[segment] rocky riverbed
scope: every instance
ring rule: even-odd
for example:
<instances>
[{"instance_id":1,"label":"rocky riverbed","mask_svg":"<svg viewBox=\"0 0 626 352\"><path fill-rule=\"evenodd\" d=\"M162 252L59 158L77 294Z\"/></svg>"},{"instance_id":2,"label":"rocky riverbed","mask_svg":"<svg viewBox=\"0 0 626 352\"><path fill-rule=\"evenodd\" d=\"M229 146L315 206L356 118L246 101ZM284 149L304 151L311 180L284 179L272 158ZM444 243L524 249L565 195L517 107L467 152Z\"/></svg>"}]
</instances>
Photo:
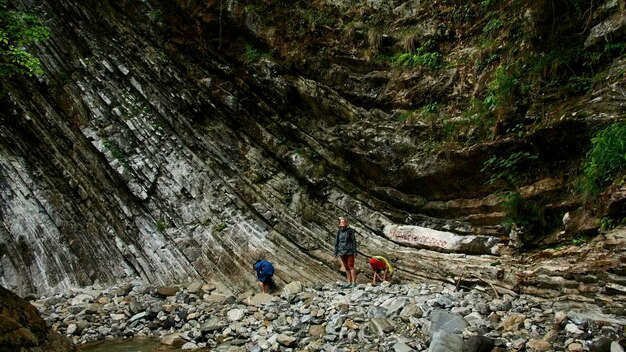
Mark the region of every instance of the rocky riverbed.
<instances>
[{"instance_id":1,"label":"rocky riverbed","mask_svg":"<svg viewBox=\"0 0 626 352\"><path fill-rule=\"evenodd\" d=\"M390 284L386 282L381 285L361 284L355 288L343 289L339 283L303 286L300 282L293 282L271 294L265 294L252 291L236 294L220 292L211 284L195 283L177 287L151 287L133 283L105 289L90 287L39 299L33 303L53 328L67 335L78 345L101 340L115 340L144 337L158 338L164 344L187 350L248 351L274 350L287 351L303 350L316 351L494 351L602 351L619 352L626 341L626 317L603 314L592 305L559 301L549 301L526 295L499 295L488 286L467 288L444 284Z\"/></svg>"}]
</instances>

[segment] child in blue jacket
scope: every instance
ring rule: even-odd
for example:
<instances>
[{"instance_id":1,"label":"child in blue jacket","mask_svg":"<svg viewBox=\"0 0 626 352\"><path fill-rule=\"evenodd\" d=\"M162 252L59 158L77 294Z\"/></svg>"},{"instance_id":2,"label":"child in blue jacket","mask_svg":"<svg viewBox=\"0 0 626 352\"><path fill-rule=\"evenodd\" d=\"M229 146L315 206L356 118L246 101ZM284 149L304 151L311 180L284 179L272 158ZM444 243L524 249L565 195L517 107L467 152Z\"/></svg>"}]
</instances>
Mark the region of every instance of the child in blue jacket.
<instances>
[{"instance_id":1,"label":"child in blue jacket","mask_svg":"<svg viewBox=\"0 0 626 352\"><path fill-rule=\"evenodd\" d=\"M257 272L258 283L263 293L268 293L269 289L275 286L273 281L274 269L273 265L269 261L263 260L258 260L254 263L253 268Z\"/></svg>"}]
</instances>

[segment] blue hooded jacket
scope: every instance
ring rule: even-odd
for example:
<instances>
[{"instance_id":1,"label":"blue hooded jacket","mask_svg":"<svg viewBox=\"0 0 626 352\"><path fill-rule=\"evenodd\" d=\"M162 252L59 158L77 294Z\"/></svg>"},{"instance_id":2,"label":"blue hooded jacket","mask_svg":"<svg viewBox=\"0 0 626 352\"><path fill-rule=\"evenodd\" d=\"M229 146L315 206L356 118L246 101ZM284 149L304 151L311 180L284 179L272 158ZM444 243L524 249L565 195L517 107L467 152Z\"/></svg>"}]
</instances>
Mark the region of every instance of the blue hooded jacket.
<instances>
[{"instance_id":1,"label":"blue hooded jacket","mask_svg":"<svg viewBox=\"0 0 626 352\"><path fill-rule=\"evenodd\" d=\"M262 275L273 275L274 273L274 268L272 264L268 261L264 260L260 260L256 261L253 267L256 272L258 277Z\"/></svg>"}]
</instances>

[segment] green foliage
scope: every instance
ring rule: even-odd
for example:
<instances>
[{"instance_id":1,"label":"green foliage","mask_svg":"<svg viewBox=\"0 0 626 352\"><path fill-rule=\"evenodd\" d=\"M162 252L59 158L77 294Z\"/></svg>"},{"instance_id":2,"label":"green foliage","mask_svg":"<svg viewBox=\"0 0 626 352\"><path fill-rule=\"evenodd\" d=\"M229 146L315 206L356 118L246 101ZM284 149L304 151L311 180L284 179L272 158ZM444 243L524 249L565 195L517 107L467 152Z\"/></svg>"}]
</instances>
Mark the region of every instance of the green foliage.
<instances>
[{"instance_id":1,"label":"green foliage","mask_svg":"<svg viewBox=\"0 0 626 352\"><path fill-rule=\"evenodd\" d=\"M304 16L308 23L313 26L332 26L334 20L331 14L323 11L322 9L305 9L304 12Z\"/></svg>"},{"instance_id":2,"label":"green foliage","mask_svg":"<svg viewBox=\"0 0 626 352\"><path fill-rule=\"evenodd\" d=\"M571 76L568 81L564 88L568 91L574 94L583 94L588 91L591 87L592 83L592 79L589 77L575 76Z\"/></svg>"},{"instance_id":3,"label":"green foliage","mask_svg":"<svg viewBox=\"0 0 626 352\"><path fill-rule=\"evenodd\" d=\"M402 122L407 120L413 115L413 111L403 111L401 112L400 112L396 115L396 119L397 121Z\"/></svg>"},{"instance_id":4,"label":"green foliage","mask_svg":"<svg viewBox=\"0 0 626 352\"><path fill-rule=\"evenodd\" d=\"M166 228L164 222L161 220L157 220L155 224L156 228L159 233L164 233L164 232Z\"/></svg>"},{"instance_id":5,"label":"green foliage","mask_svg":"<svg viewBox=\"0 0 626 352\"><path fill-rule=\"evenodd\" d=\"M487 55L486 55L478 59L476 65L479 72L483 70L493 62L494 62L500 59L500 54L496 53L492 53Z\"/></svg>"},{"instance_id":6,"label":"green foliage","mask_svg":"<svg viewBox=\"0 0 626 352\"><path fill-rule=\"evenodd\" d=\"M261 58L263 54L259 51L248 44L246 44L244 50L244 52L242 56L242 61L243 61L247 64L249 64L255 62Z\"/></svg>"},{"instance_id":7,"label":"green foliage","mask_svg":"<svg viewBox=\"0 0 626 352\"><path fill-rule=\"evenodd\" d=\"M626 43L607 43L604 48L603 54L613 56L618 56L623 54L626 53Z\"/></svg>"},{"instance_id":8,"label":"green foliage","mask_svg":"<svg viewBox=\"0 0 626 352\"><path fill-rule=\"evenodd\" d=\"M616 58L626 53L626 43L608 43L601 47L582 50L578 47L571 47L565 46L552 48L551 51L527 56L524 61L518 63L519 76L524 78L524 84L536 90L543 89L548 89L562 96L580 95L588 92L595 80L602 79L595 76L602 71L602 67Z\"/></svg>"},{"instance_id":9,"label":"green foliage","mask_svg":"<svg viewBox=\"0 0 626 352\"><path fill-rule=\"evenodd\" d=\"M616 228L616 227L626 225L626 218L616 219L615 219L608 217L604 217L600 219L600 227L603 231L607 231Z\"/></svg>"},{"instance_id":10,"label":"green foliage","mask_svg":"<svg viewBox=\"0 0 626 352\"><path fill-rule=\"evenodd\" d=\"M589 242L590 241L592 237L581 235L580 235L572 239L571 240L571 244L576 246L580 246L585 244Z\"/></svg>"},{"instance_id":11,"label":"green foliage","mask_svg":"<svg viewBox=\"0 0 626 352\"><path fill-rule=\"evenodd\" d=\"M245 13L250 14L256 13L259 10L257 5L253 4L249 4L244 7L244 9Z\"/></svg>"},{"instance_id":12,"label":"green foliage","mask_svg":"<svg viewBox=\"0 0 626 352\"><path fill-rule=\"evenodd\" d=\"M600 228L603 230L608 230L612 229L616 227L615 221L612 219L608 217L604 217L600 219Z\"/></svg>"},{"instance_id":13,"label":"green foliage","mask_svg":"<svg viewBox=\"0 0 626 352\"><path fill-rule=\"evenodd\" d=\"M518 192L505 192L500 197L500 203L506 215L502 225L509 229L514 225L525 227L530 233L539 233L542 228L543 217L540 203L532 200L526 199Z\"/></svg>"},{"instance_id":14,"label":"green foliage","mask_svg":"<svg viewBox=\"0 0 626 352\"><path fill-rule=\"evenodd\" d=\"M262 184L266 183L269 179L269 176L262 172L257 172L259 173L255 173L255 175L252 181L255 184Z\"/></svg>"},{"instance_id":15,"label":"green foliage","mask_svg":"<svg viewBox=\"0 0 626 352\"><path fill-rule=\"evenodd\" d=\"M213 230L216 232L221 232L227 228L226 224L222 223L221 223L214 225Z\"/></svg>"},{"instance_id":16,"label":"green foliage","mask_svg":"<svg viewBox=\"0 0 626 352\"><path fill-rule=\"evenodd\" d=\"M293 199L293 195L291 194L285 194L283 198L283 204L287 206L288 206L292 203Z\"/></svg>"},{"instance_id":17,"label":"green foliage","mask_svg":"<svg viewBox=\"0 0 626 352\"><path fill-rule=\"evenodd\" d=\"M440 108L440 104L438 102L435 102L431 103L424 105L421 109L423 113L435 113L439 112Z\"/></svg>"},{"instance_id":18,"label":"green foliage","mask_svg":"<svg viewBox=\"0 0 626 352\"><path fill-rule=\"evenodd\" d=\"M424 43L422 47L417 48L414 53L405 53L393 55L391 58L392 62L401 66L423 66L435 69L441 68L442 63L442 55L439 53L434 51L435 46L433 40L429 40Z\"/></svg>"},{"instance_id":19,"label":"green foliage","mask_svg":"<svg viewBox=\"0 0 626 352\"><path fill-rule=\"evenodd\" d=\"M479 2L479 6L482 8L487 8L498 2L500 0L480 0Z\"/></svg>"},{"instance_id":20,"label":"green foliage","mask_svg":"<svg viewBox=\"0 0 626 352\"><path fill-rule=\"evenodd\" d=\"M43 73L39 59L33 56L26 48L30 43L42 41L49 38L49 31L36 16L23 12L9 9L7 0L0 0L0 77L10 77L14 75L26 75L30 76Z\"/></svg>"},{"instance_id":21,"label":"green foliage","mask_svg":"<svg viewBox=\"0 0 626 352\"><path fill-rule=\"evenodd\" d=\"M149 19L153 22L163 22L165 18L161 10L153 10L148 13L148 15Z\"/></svg>"},{"instance_id":22,"label":"green foliage","mask_svg":"<svg viewBox=\"0 0 626 352\"><path fill-rule=\"evenodd\" d=\"M128 168L129 166L125 153L114 143L107 139L106 138L103 142L104 147L108 149L111 153L113 157L119 161L125 168Z\"/></svg>"},{"instance_id":23,"label":"green foliage","mask_svg":"<svg viewBox=\"0 0 626 352\"><path fill-rule=\"evenodd\" d=\"M492 18L483 28L483 33L487 34L493 32L495 32L499 30L503 27L503 25L502 21L498 18Z\"/></svg>"},{"instance_id":24,"label":"green foliage","mask_svg":"<svg viewBox=\"0 0 626 352\"><path fill-rule=\"evenodd\" d=\"M516 90L519 84L519 79L510 67L506 66L499 66L496 70L494 78L488 85L488 90L486 98L484 100L484 104L487 109L493 109L498 106L502 107L507 106L513 101L516 93Z\"/></svg>"},{"instance_id":25,"label":"green foliage","mask_svg":"<svg viewBox=\"0 0 626 352\"><path fill-rule=\"evenodd\" d=\"M587 196L594 196L598 194L602 188L609 185L619 178L624 176L626 172L626 121L619 121L597 132L591 140L591 149L588 153L583 166L582 192Z\"/></svg>"},{"instance_id":26,"label":"green foliage","mask_svg":"<svg viewBox=\"0 0 626 352\"><path fill-rule=\"evenodd\" d=\"M423 66L431 68L436 69L441 67L441 54L434 52L429 53L417 54L410 53L406 53L394 55L391 60L393 62L402 66Z\"/></svg>"},{"instance_id":27,"label":"green foliage","mask_svg":"<svg viewBox=\"0 0 626 352\"><path fill-rule=\"evenodd\" d=\"M519 170L520 172L520 166L530 160L535 160L539 157L528 152L519 152L510 154L507 158L503 159L496 156L493 156L485 161L481 170L481 172L486 172L490 173L490 176L486 183L493 185L498 183L504 181L510 186L515 187L519 185L520 181Z\"/></svg>"},{"instance_id":28,"label":"green foliage","mask_svg":"<svg viewBox=\"0 0 626 352\"><path fill-rule=\"evenodd\" d=\"M251 64L255 62L256 62L262 58L267 58L272 56L273 55L273 51L267 52L260 51L248 44L246 44L241 59L245 64Z\"/></svg>"},{"instance_id":29,"label":"green foliage","mask_svg":"<svg viewBox=\"0 0 626 352\"><path fill-rule=\"evenodd\" d=\"M439 118L439 114L438 114L440 107L439 103L435 102L424 105L420 110L421 114L426 120L428 124L430 131L431 138L435 138L438 137L439 132L437 128Z\"/></svg>"}]
</instances>

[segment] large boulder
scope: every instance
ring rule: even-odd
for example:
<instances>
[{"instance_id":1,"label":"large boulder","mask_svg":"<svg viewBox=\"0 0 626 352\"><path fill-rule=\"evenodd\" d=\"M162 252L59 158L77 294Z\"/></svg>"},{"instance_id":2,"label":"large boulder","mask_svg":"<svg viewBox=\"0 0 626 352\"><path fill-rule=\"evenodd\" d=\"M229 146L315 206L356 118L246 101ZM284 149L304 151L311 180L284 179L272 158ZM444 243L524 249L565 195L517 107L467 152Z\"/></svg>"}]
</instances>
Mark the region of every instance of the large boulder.
<instances>
[{"instance_id":1,"label":"large boulder","mask_svg":"<svg viewBox=\"0 0 626 352\"><path fill-rule=\"evenodd\" d=\"M36 308L12 292L0 286L0 350L5 351L38 352L55 352L78 351L71 341L57 332L48 328L45 321L41 318Z\"/></svg>"}]
</instances>

